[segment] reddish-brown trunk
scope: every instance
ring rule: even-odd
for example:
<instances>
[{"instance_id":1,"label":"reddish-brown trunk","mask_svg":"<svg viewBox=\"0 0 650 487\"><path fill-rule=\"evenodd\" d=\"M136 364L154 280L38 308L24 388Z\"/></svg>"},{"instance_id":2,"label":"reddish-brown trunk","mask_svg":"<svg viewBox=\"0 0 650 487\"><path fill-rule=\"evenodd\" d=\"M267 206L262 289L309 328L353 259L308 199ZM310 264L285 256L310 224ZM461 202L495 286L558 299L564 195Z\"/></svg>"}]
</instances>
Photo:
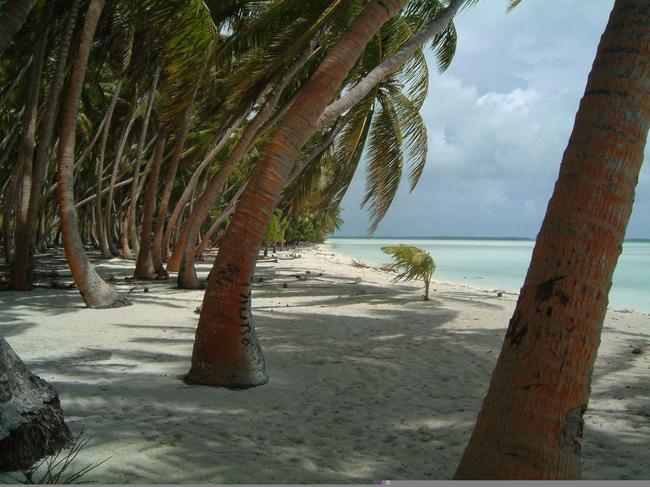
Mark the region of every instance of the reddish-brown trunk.
<instances>
[{"instance_id":1,"label":"reddish-brown trunk","mask_svg":"<svg viewBox=\"0 0 650 487\"><path fill-rule=\"evenodd\" d=\"M183 122L177 133L172 158L169 164L165 178L165 183L162 191L158 213L155 225L152 252L152 258L155 271L158 278L167 278L168 274L163 265L163 253L167 253L167 249L163 249L163 234L167 217L169 203L180 161L185 143L190 128L193 112L194 98L185 112Z\"/></svg>"},{"instance_id":2,"label":"reddish-brown trunk","mask_svg":"<svg viewBox=\"0 0 650 487\"><path fill-rule=\"evenodd\" d=\"M185 379L189 383L235 387L251 387L267 383L264 360L252 320L251 307L251 283L258 252L266 227L300 150L316 130L317 120L337 91L369 41L390 18L397 13L407 0L376 0L371 2L355 20L327 55L316 71L300 90L298 97L266 148L231 221L230 227L221 241L219 253L209 277L194 346L191 369Z\"/></svg>"},{"instance_id":3,"label":"reddish-brown trunk","mask_svg":"<svg viewBox=\"0 0 650 487\"><path fill-rule=\"evenodd\" d=\"M643 160L650 119L650 11L647 0L617 0L599 46L545 218L538 236L528 273L506 335L488 392L471 438L455 475L459 479L580 479L580 460L584 413L587 407L591 376L597 352L613 274L619 256L633 204L635 188Z\"/></svg>"},{"instance_id":4,"label":"reddish-brown trunk","mask_svg":"<svg viewBox=\"0 0 650 487\"><path fill-rule=\"evenodd\" d=\"M121 306L129 303L123 298L99 276L90 263L84 249L77 225L78 220L74 202L73 189L73 160L78 114L78 108L86 72L88 59L95 31L104 6L104 0L92 0L88 8L80 40L77 57L73 67L63 114L57 164L58 172L59 208L65 253L76 285L87 306L93 308L101 308Z\"/></svg>"},{"instance_id":5,"label":"reddish-brown trunk","mask_svg":"<svg viewBox=\"0 0 650 487\"><path fill-rule=\"evenodd\" d=\"M167 138L165 134L160 134L158 140L153 159L151 173L148 183L148 187L143 214L140 248L133 277L141 279L154 279L156 276L156 271L152 257L152 242L153 216L158 186L161 163L162 163Z\"/></svg>"}]
</instances>

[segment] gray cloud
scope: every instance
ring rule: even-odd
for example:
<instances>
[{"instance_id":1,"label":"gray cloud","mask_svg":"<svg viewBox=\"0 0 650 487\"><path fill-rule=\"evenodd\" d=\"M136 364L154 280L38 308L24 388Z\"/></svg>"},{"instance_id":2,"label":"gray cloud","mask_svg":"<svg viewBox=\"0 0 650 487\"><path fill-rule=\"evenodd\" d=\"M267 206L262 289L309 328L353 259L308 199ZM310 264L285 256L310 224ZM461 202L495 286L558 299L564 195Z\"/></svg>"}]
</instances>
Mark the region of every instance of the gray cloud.
<instances>
[{"instance_id":1,"label":"gray cloud","mask_svg":"<svg viewBox=\"0 0 650 487\"><path fill-rule=\"evenodd\" d=\"M377 235L535 236L541 224L600 36L607 21L614 0L525 0L513 13L505 14L506 0L484 0L458 18L459 44L453 66L442 75L432 72L428 99L422 111L429 133L429 156L426 170L418 187L410 194L403 185L391 209L379 228ZM364 235L368 227L367 212L359 209L364 183L361 169L344 201L344 225L339 235ZM639 183L634 212L628 231L628 237L650 237L650 169L646 161Z\"/></svg>"}]
</instances>

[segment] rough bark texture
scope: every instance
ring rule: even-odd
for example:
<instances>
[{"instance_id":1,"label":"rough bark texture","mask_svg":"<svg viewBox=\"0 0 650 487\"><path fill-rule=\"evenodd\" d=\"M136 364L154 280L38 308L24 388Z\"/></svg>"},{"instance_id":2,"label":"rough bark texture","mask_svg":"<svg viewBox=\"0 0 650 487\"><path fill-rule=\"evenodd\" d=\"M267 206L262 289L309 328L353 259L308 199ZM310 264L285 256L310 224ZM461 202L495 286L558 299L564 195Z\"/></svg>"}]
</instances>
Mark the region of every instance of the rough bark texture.
<instances>
[{"instance_id":1,"label":"rough bark texture","mask_svg":"<svg viewBox=\"0 0 650 487\"><path fill-rule=\"evenodd\" d=\"M44 381L29 371L4 339L0 336L0 471L7 472L27 469L40 459L67 446L72 440L70 432L64 421L57 393Z\"/></svg>"},{"instance_id":2,"label":"rough bark texture","mask_svg":"<svg viewBox=\"0 0 650 487\"><path fill-rule=\"evenodd\" d=\"M650 6L646 0L617 0L601 40L568 146L564 154L558 180L536 243L528 273L506 335L488 392L471 438L456 473L457 479L579 479L583 415L587 407L592 370L599 344L611 282L631 212L650 122Z\"/></svg>"},{"instance_id":3,"label":"rough bark texture","mask_svg":"<svg viewBox=\"0 0 650 487\"><path fill-rule=\"evenodd\" d=\"M88 8L81 36L77 57L72 72L63 114L57 165L59 208L65 254L75 282L86 305L91 308L103 308L123 306L130 303L105 282L93 268L86 254L77 224L78 220L74 199L73 159L77 124L78 108L86 71L88 58L96 28L104 6L104 0L92 0Z\"/></svg>"},{"instance_id":4,"label":"rough bark texture","mask_svg":"<svg viewBox=\"0 0 650 487\"><path fill-rule=\"evenodd\" d=\"M264 359L252 320L251 305L251 284L258 251L267 225L300 150L315 132L318 119L341 85L345 77L357 61L368 42L381 26L400 10L407 0L376 0L371 2L355 20L330 51L312 76L300 90L298 97L266 148L233 217L229 228L221 242L219 253L208 279L208 286L204 298L192 356L192 367L185 379L187 383L232 387L249 387L261 385L268 381Z\"/></svg>"}]
</instances>

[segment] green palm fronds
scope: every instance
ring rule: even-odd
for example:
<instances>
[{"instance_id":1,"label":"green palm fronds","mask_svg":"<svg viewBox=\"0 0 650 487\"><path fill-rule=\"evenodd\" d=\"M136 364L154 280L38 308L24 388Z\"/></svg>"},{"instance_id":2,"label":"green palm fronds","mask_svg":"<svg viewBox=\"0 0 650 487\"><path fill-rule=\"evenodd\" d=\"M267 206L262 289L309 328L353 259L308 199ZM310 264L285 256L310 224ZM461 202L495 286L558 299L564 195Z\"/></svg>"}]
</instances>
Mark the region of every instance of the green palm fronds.
<instances>
[{"instance_id":1,"label":"green palm fronds","mask_svg":"<svg viewBox=\"0 0 650 487\"><path fill-rule=\"evenodd\" d=\"M429 253L415 246L401 244L394 246L386 246L382 247L382 251L393 258L393 262L383 267L387 270L399 272L393 281L408 281L422 279L425 285L425 293L424 300L429 300L429 287L431 278L436 268L436 264Z\"/></svg>"}]
</instances>

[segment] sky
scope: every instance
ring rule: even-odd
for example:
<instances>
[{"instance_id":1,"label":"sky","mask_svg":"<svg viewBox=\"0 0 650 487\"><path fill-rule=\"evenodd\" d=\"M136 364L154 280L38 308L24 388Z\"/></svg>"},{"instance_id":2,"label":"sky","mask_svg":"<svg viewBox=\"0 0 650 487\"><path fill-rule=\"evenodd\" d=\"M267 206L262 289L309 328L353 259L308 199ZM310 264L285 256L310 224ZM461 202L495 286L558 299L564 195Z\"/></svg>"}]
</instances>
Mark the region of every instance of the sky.
<instances>
[{"instance_id":1,"label":"sky","mask_svg":"<svg viewBox=\"0 0 650 487\"><path fill-rule=\"evenodd\" d=\"M437 71L432 52L428 52L430 79L429 96L421 112L427 126L429 149L426 169L416 189L410 194L404 177L397 198L375 234L379 236L421 236L516 237L533 238L537 235L553 188L600 37L608 19L614 0L525 0L512 12L506 13L507 0L482 0L457 16L458 46L452 66L442 75ZM360 167L342 205L344 224L335 236L361 236L367 234L369 225L368 212L360 206L365 187L365 167ZM634 210L627 232L627 238L650 238L650 165L647 156L638 184Z\"/></svg>"}]
</instances>

